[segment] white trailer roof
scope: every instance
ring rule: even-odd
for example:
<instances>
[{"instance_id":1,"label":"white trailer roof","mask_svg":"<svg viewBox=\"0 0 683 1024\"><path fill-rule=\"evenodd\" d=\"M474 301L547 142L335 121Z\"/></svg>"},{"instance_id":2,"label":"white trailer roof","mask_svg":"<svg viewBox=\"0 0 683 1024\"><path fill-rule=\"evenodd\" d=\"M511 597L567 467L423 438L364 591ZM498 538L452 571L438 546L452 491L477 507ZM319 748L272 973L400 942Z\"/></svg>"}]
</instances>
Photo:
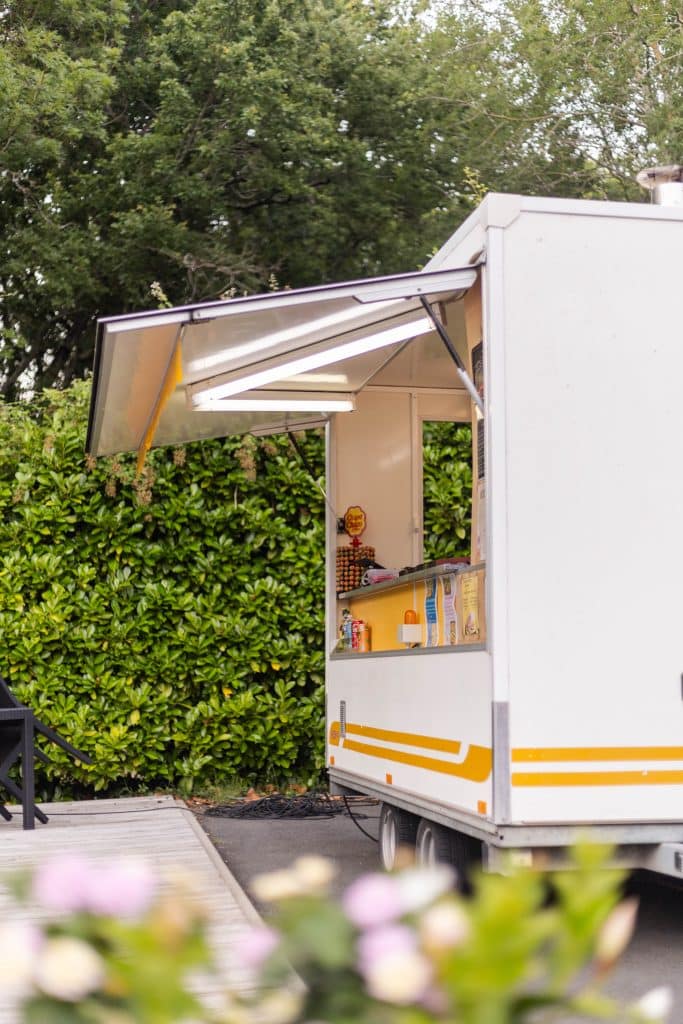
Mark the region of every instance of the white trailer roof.
<instances>
[{"instance_id":1,"label":"white trailer roof","mask_svg":"<svg viewBox=\"0 0 683 1024\"><path fill-rule=\"evenodd\" d=\"M370 382L393 387L463 389L452 361L420 302L423 296L431 303L445 303L461 297L477 278L476 267L431 270L100 319L98 327L87 449L96 456L163 445L250 431L262 432L316 425L333 412L352 408L355 395Z\"/></svg>"}]
</instances>

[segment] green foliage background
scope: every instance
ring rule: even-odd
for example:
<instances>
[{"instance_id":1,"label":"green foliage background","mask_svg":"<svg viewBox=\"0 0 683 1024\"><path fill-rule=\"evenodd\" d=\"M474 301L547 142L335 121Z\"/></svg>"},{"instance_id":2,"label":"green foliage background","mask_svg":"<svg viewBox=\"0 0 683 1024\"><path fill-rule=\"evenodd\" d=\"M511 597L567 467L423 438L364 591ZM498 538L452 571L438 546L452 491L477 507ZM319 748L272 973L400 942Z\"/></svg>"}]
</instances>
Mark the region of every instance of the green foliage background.
<instances>
[{"instance_id":1,"label":"green foliage background","mask_svg":"<svg viewBox=\"0 0 683 1024\"><path fill-rule=\"evenodd\" d=\"M322 496L283 436L260 440L235 438L152 452L144 475L136 485L132 458L85 464L83 451L89 387L81 383L64 392L46 391L35 419L25 405L3 406L0 418L0 629L3 639L2 669L21 698L95 759L95 767L74 773L84 786L98 790L126 786L177 786L187 793L197 784L241 777L270 778L313 775L321 768L323 657ZM310 467L322 474L322 440L313 433L299 438ZM49 751L57 764L42 779L47 791L72 769L59 751Z\"/></svg>"},{"instance_id":2,"label":"green foliage background","mask_svg":"<svg viewBox=\"0 0 683 1024\"><path fill-rule=\"evenodd\" d=\"M423 472L424 560L442 557L469 557L471 528L472 466L472 438L470 426L457 423L429 421L423 425Z\"/></svg>"},{"instance_id":3,"label":"green foliage background","mask_svg":"<svg viewBox=\"0 0 683 1024\"><path fill-rule=\"evenodd\" d=\"M0 633L4 639L0 667L17 694L42 717L95 759L94 768L76 767L56 747L49 750L55 764L40 771L39 788L44 795L157 787L178 788L183 792L240 778L264 782L296 777L312 783L322 771L324 731L323 578L324 523L322 494L285 437L228 439L153 451L141 480L135 482L133 457L86 462L83 452L90 385L81 381L65 391L47 391L35 404L0 405ZM439 503L468 495L467 428L436 423L426 449L425 486L439 500L428 503L427 527L432 545L449 554L444 531L464 529L466 507L450 518ZM324 461L323 436L313 431L296 436L308 464L322 483Z\"/></svg>"}]
</instances>

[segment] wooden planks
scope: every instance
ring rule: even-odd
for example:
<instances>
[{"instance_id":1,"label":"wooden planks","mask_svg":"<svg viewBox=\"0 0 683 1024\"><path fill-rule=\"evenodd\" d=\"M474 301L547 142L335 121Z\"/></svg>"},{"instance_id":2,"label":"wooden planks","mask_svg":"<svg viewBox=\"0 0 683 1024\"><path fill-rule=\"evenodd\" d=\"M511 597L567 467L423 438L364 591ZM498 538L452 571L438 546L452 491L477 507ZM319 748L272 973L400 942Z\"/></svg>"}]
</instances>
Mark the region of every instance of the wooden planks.
<instances>
[{"instance_id":1,"label":"wooden planks","mask_svg":"<svg viewBox=\"0 0 683 1024\"><path fill-rule=\"evenodd\" d=\"M40 804L51 821L44 826L37 823L34 831L22 831L20 810L11 823L0 823L0 919L39 919L40 911L34 907L18 907L9 895L2 878L16 870L34 867L42 861L58 854L76 852L95 859L106 859L118 853L148 859L161 869L177 867L191 873L210 915L209 937L215 958L216 976L197 976L192 984L210 1004L218 1002L222 990L249 991L251 981L235 962L234 951L244 927L261 919L193 816L183 803L168 796ZM0 990L0 1024L15 1024L18 1018L14 1009Z\"/></svg>"}]
</instances>

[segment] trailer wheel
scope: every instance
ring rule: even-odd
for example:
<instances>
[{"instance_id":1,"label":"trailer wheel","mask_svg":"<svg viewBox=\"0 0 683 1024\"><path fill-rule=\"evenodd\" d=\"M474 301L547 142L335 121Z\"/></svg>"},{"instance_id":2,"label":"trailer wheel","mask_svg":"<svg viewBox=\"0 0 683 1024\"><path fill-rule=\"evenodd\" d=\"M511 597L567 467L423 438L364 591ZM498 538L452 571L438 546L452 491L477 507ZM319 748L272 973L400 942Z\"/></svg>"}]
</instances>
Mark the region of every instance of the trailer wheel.
<instances>
[{"instance_id":1,"label":"trailer wheel","mask_svg":"<svg viewBox=\"0 0 683 1024\"><path fill-rule=\"evenodd\" d=\"M397 852L403 846L411 849L415 847L418 824L418 819L407 812L388 804L383 803L380 810L379 827L379 851L381 863L385 870L391 870L396 866Z\"/></svg>"},{"instance_id":2,"label":"trailer wheel","mask_svg":"<svg viewBox=\"0 0 683 1024\"><path fill-rule=\"evenodd\" d=\"M447 864L453 867L456 873L456 887L463 894L471 893L471 873L473 868L481 864L481 843L472 837L425 819L421 819L418 826L416 838L416 859L419 864L429 866L436 864Z\"/></svg>"}]
</instances>

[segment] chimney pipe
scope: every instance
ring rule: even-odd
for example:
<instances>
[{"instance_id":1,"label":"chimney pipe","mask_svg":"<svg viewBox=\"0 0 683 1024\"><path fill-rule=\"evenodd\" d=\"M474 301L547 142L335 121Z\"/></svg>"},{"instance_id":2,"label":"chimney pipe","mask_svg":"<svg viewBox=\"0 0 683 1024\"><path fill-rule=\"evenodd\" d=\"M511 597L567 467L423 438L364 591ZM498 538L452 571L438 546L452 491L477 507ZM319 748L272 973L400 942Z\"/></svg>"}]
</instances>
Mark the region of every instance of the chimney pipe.
<instances>
[{"instance_id":1,"label":"chimney pipe","mask_svg":"<svg viewBox=\"0 0 683 1024\"><path fill-rule=\"evenodd\" d=\"M644 169L637 174L636 181L644 188L650 191L653 203L659 205L683 207L683 165L673 164Z\"/></svg>"}]
</instances>

